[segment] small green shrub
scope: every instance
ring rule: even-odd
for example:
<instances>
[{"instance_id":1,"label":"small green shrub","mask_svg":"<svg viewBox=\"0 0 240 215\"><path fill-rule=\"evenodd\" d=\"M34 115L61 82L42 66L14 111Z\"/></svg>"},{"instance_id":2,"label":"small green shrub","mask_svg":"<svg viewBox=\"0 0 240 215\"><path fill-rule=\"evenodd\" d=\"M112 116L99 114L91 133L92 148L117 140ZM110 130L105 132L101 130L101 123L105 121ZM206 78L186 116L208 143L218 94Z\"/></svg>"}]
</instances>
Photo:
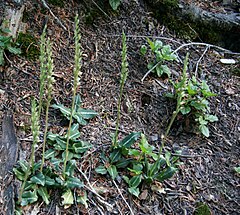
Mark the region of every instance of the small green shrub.
<instances>
[{"instance_id":1,"label":"small green shrub","mask_svg":"<svg viewBox=\"0 0 240 215\"><path fill-rule=\"evenodd\" d=\"M176 55L172 53L171 47L168 45L163 45L163 43L159 40L152 41L148 38L147 37L147 41L150 48L150 53L151 59L147 67L148 69L155 73L160 77L165 74L166 75L169 77L171 74L169 67L165 64L168 61L172 61L177 60L177 59ZM146 45L142 45L140 51L140 52L143 56L147 54L148 50L148 48Z\"/></svg>"},{"instance_id":2,"label":"small green shrub","mask_svg":"<svg viewBox=\"0 0 240 215\"><path fill-rule=\"evenodd\" d=\"M213 96L217 95L210 91L210 89L205 80L201 81L197 81L196 77L188 78L186 73L187 67L187 63L188 57L187 57L181 79L181 81L177 83L172 82L175 90L175 94L168 94L168 96L177 99L177 105L176 109L173 114L173 117L169 125L168 132L176 116L180 113L184 116L188 117L189 116L193 116L195 121L198 125L199 130L204 136L209 137L209 130L207 126L209 122L214 122L218 121L217 116L210 114L210 109L208 99Z\"/></svg>"},{"instance_id":3,"label":"small green shrub","mask_svg":"<svg viewBox=\"0 0 240 215\"><path fill-rule=\"evenodd\" d=\"M10 36L5 36L6 34L12 32L8 29L0 28L0 66L3 66L5 63L4 55L5 51L8 51L13 54L17 55L21 54L21 50L15 46L18 45L14 43L12 37Z\"/></svg>"}]
</instances>

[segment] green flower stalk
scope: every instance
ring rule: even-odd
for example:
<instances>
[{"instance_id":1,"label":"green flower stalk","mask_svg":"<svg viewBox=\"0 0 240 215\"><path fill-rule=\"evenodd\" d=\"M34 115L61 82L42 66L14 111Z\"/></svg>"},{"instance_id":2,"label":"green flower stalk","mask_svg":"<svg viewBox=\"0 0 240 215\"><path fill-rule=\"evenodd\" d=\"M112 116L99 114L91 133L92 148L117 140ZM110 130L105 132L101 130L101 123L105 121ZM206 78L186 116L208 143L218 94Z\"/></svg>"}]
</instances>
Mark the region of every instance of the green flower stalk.
<instances>
[{"instance_id":1,"label":"green flower stalk","mask_svg":"<svg viewBox=\"0 0 240 215\"><path fill-rule=\"evenodd\" d=\"M170 129L176 117L179 113L180 109L182 106L182 101L185 95L184 92L185 88L186 90L187 80L187 74L186 74L188 63L189 53L187 53L186 57L185 57L183 70L182 79L180 83L179 93L178 91L177 94L177 105L176 109L173 113L172 117L165 134L165 138L169 133Z\"/></svg>"},{"instance_id":2,"label":"green flower stalk","mask_svg":"<svg viewBox=\"0 0 240 215\"><path fill-rule=\"evenodd\" d=\"M53 67L52 50L52 46L49 38L46 42L46 85L45 83L46 89L47 101L45 117L45 127L43 144L42 153L42 160L40 170L40 172L42 172L45 159L45 153L47 136L48 126L48 119L50 103L51 103L53 86L54 78L52 77L53 71Z\"/></svg>"},{"instance_id":3,"label":"green flower stalk","mask_svg":"<svg viewBox=\"0 0 240 215\"><path fill-rule=\"evenodd\" d=\"M31 150L31 152L28 169L24 177L23 183L22 183L19 195L19 201L21 204L22 195L24 191L25 185L28 178L31 173L31 168L33 168L35 159L35 151L36 145L39 141L39 132L40 128L39 123L39 119L38 110L35 99L32 100L31 113L31 129L33 137L33 142Z\"/></svg>"},{"instance_id":4,"label":"green flower stalk","mask_svg":"<svg viewBox=\"0 0 240 215\"><path fill-rule=\"evenodd\" d=\"M38 108L39 117L40 119L40 116L42 108L42 103L44 92L46 77L46 69L47 71L46 64L46 58L47 60L46 51L46 30L47 26L45 25L40 41L41 41L40 46L40 82L39 99L39 110Z\"/></svg>"},{"instance_id":5,"label":"green flower stalk","mask_svg":"<svg viewBox=\"0 0 240 215\"><path fill-rule=\"evenodd\" d=\"M121 114L121 103L123 92L124 85L126 81L128 74L128 70L127 53L126 36L124 32L122 34L122 57L121 72L120 89L120 93L118 99L117 116L116 125L116 129L113 142L113 147L117 147L118 133L120 120Z\"/></svg>"},{"instance_id":6,"label":"green flower stalk","mask_svg":"<svg viewBox=\"0 0 240 215\"><path fill-rule=\"evenodd\" d=\"M81 50L81 42L80 44L81 37L79 25L79 20L77 14L75 17L75 28L74 32L75 44L75 65L73 73L74 78L73 85L73 95L72 99L71 112L68 129L67 136L66 148L65 155L63 170L63 176L65 177L66 168L69 154L69 146L70 132L73 119L74 108L77 90L77 86L78 87L81 74L82 74L80 70L81 70L82 51Z\"/></svg>"}]
</instances>

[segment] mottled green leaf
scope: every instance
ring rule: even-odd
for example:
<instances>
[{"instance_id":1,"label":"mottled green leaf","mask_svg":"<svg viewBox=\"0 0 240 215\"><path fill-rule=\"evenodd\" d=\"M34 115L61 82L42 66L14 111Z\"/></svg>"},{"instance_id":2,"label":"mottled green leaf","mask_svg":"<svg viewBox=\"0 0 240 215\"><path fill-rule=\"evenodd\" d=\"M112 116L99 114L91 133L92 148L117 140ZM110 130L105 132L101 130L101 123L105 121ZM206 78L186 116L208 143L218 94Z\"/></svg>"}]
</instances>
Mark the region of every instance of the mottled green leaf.
<instances>
[{"instance_id":1,"label":"mottled green leaf","mask_svg":"<svg viewBox=\"0 0 240 215\"><path fill-rule=\"evenodd\" d=\"M32 182L36 184L38 184L44 186L45 184L45 177L42 173L38 173L38 174L34 176L30 179L31 181Z\"/></svg>"},{"instance_id":2,"label":"mottled green leaf","mask_svg":"<svg viewBox=\"0 0 240 215\"><path fill-rule=\"evenodd\" d=\"M117 169L115 165L110 165L107 169L107 170L109 174L112 178L113 179L115 179L118 174Z\"/></svg>"},{"instance_id":3,"label":"mottled green leaf","mask_svg":"<svg viewBox=\"0 0 240 215\"><path fill-rule=\"evenodd\" d=\"M43 201L48 205L50 203L49 199L50 197L47 191L47 188L45 187L40 186L37 190L38 194L42 197Z\"/></svg>"},{"instance_id":4,"label":"mottled green leaf","mask_svg":"<svg viewBox=\"0 0 240 215\"><path fill-rule=\"evenodd\" d=\"M97 173L101 174L103 174L103 175L107 173L107 169L102 165L98 166L95 170Z\"/></svg>"},{"instance_id":5,"label":"mottled green leaf","mask_svg":"<svg viewBox=\"0 0 240 215\"><path fill-rule=\"evenodd\" d=\"M72 205L74 202L74 200L72 192L69 188L68 190L65 191L62 196L63 199L62 204L65 205Z\"/></svg>"}]
</instances>

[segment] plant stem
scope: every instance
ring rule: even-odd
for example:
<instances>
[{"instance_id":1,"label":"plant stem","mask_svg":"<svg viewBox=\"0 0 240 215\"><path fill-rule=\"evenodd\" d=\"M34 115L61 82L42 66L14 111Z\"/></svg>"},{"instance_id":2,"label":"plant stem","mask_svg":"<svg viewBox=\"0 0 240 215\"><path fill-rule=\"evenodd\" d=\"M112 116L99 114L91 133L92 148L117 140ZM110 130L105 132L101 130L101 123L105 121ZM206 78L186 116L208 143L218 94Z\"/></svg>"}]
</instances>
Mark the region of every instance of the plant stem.
<instances>
[{"instance_id":1,"label":"plant stem","mask_svg":"<svg viewBox=\"0 0 240 215\"><path fill-rule=\"evenodd\" d=\"M37 143L39 140L39 118L36 104L35 100L32 100L31 117L31 128L33 136L33 142L31 150L30 160L29 161L29 166L27 171L24 177L24 179L19 192L19 200L20 204L22 200L22 195L24 191L25 185L28 178L31 173L31 168L33 167L34 163L35 148Z\"/></svg>"},{"instance_id":2,"label":"plant stem","mask_svg":"<svg viewBox=\"0 0 240 215\"><path fill-rule=\"evenodd\" d=\"M40 170L40 172L42 172L44 163L45 161L45 153L47 137L48 125L48 121L49 109L52 97L51 97L53 85L54 79L52 76L53 70L53 64L51 44L50 40L48 39L46 43L46 62L47 60L46 67L46 87L47 101L45 117L45 127L43 144L42 155L42 160Z\"/></svg>"},{"instance_id":3,"label":"plant stem","mask_svg":"<svg viewBox=\"0 0 240 215\"><path fill-rule=\"evenodd\" d=\"M77 14L75 17L75 28L74 32L75 42L75 65L73 73L74 77L73 88L73 95L72 99L71 112L68 129L67 134L67 138L65 156L63 168L63 176L65 179L66 175L66 169L69 153L69 145L71 128L73 119L73 115L74 113L77 88L79 84L79 79L81 75L81 71L80 73L81 67L81 62L82 56L80 40L81 38L79 26L79 20Z\"/></svg>"},{"instance_id":4,"label":"plant stem","mask_svg":"<svg viewBox=\"0 0 240 215\"><path fill-rule=\"evenodd\" d=\"M122 34L122 59L121 72L120 89L120 93L118 98L117 115L116 125L116 129L113 142L113 147L117 147L118 134L119 130L119 126L121 114L121 103L123 92L124 85L126 81L128 74L128 70L127 53L126 36L124 32Z\"/></svg>"},{"instance_id":5,"label":"plant stem","mask_svg":"<svg viewBox=\"0 0 240 215\"><path fill-rule=\"evenodd\" d=\"M185 57L183 70L182 81L182 85L177 94L177 105L176 109L173 113L169 124L165 133L162 139L162 144L159 150L158 157L159 159L160 157L163 149L165 145L166 139L169 134L170 128L171 130L172 125L176 118L179 113L180 110L182 105L182 100L184 96L184 91L186 87L187 76L186 75L187 68L189 56L189 53L187 53L186 57Z\"/></svg>"}]
</instances>

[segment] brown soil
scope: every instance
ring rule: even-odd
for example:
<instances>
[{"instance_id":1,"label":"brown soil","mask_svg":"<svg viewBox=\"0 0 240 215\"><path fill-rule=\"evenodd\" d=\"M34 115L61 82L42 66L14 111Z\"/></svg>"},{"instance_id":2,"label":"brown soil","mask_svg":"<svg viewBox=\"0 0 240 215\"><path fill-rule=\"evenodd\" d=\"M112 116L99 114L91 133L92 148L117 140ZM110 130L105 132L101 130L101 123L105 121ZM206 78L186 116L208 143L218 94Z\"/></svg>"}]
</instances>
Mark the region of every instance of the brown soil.
<instances>
[{"instance_id":1,"label":"brown soil","mask_svg":"<svg viewBox=\"0 0 240 215\"><path fill-rule=\"evenodd\" d=\"M160 137L166 129L175 107L174 103L164 97L164 93L174 90L167 79L163 80L150 74L141 84L141 79L147 71L147 58L140 57L139 50L142 44L146 44L146 38L158 38L175 49L185 43L169 32L167 28L159 24L151 15L142 1L124 1L117 12L112 12L109 7L102 7L107 16L102 13L93 3L66 1L64 9L49 4L54 14L64 23L68 30L64 31L55 21L51 15L39 5L26 0L27 13L31 14L27 20L30 32L39 39L44 23L48 16L48 35L53 42L54 62L55 66L54 73L55 81L52 103L60 103L70 107L71 101L72 71L74 64L74 49L73 24L75 13L79 12L83 54L81 86L79 90L85 108L96 110L100 114L81 129L82 134L81 138L93 144L92 152L78 163L94 188L102 190L105 201L113 206L112 212L97 200L94 194L88 191L88 209L81 205L75 205L65 210L60 204L61 199L54 197L49 206L39 202L24 209L27 214L35 210L40 214L102 214L129 214L129 210L116 187L110 179L97 174L94 170L100 163L99 155L103 149L107 150L111 142L110 134L115 131L115 127L121 63L121 35L123 30L127 35L129 74L125 87L120 128L120 139L132 131L142 131L148 138L149 142L158 148L160 144ZM192 132L179 120L175 122L168 139L166 149L173 152L179 149L183 150L181 158L182 163L177 174L171 179L160 185L164 188L164 193L152 191L149 187L143 186L141 190L148 194L142 199L133 198L127 191L127 187L120 175L116 183L135 214L193 214L199 202L206 203L210 208L212 214L238 214L240 210L240 178L232 169L240 164L239 156L240 126L240 97L239 76L231 71L238 69L236 65L226 65L219 63L221 58L228 57L237 59L238 55L225 55L224 51L216 48L210 48L202 58L199 64L197 72L198 78L206 80L213 92L219 94L211 100L211 111L218 116L219 121L210 125L210 138L205 138ZM31 61L23 57L9 56L9 61L0 80L0 113L7 109L12 109L14 113L16 130L20 147L20 159L28 156L31 145L30 120L30 97L38 97L39 73L39 60ZM206 47L202 46L189 46L181 49L178 53L179 57L183 60L187 52L190 52L189 74L195 74L196 66ZM49 126L52 131L60 131L62 126L66 126L61 115L55 110L51 109ZM173 79L177 79L182 71L183 63L177 62L168 65L173 73ZM79 178L87 183L80 173Z\"/></svg>"}]
</instances>

